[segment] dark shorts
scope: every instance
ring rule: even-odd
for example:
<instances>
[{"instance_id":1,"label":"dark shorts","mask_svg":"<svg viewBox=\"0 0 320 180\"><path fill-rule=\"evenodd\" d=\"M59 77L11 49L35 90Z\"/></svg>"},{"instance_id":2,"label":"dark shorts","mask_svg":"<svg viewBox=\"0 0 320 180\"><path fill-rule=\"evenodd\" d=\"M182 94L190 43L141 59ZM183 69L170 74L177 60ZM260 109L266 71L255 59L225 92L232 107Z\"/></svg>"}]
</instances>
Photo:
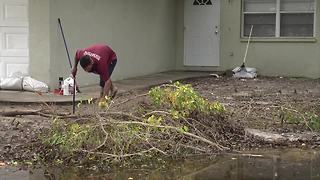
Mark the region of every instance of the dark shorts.
<instances>
[{"instance_id":1,"label":"dark shorts","mask_svg":"<svg viewBox=\"0 0 320 180\"><path fill-rule=\"evenodd\" d=\"M116 60L111 61L110 65L108 67L109 77L110 79L113 72L117 62L117 58ZM103 87L104 87L105 83L106 82L102 80L100 76L100 86Z\"/></svg>"}]
</instances>

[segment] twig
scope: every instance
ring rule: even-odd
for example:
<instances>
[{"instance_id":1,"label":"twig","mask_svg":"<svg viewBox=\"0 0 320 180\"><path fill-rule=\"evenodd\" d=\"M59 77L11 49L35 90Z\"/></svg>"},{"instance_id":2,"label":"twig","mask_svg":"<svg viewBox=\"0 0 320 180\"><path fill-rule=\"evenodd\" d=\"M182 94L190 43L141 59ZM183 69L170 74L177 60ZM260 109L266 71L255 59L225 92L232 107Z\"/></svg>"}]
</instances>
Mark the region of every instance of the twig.
<instances>
[{"instance_id":1,"label":"twig","mask_svg":"<svg viewBox=\"0 0 320 180\"><path fill-rule=\"evenodd\" d=\"M85 120L91 120L91 118L87 118L83 117L85 118L78 118L73 121L76 122L77 122Z\"/></svg>"},{"instance_id":2,"label":"twig","mask_svg":"<svg viewBox=\"0 0 320 180\"><path fill-rule=\"evenodd\" d=\"M194 150L207 153L207 151L196 147L183 144L178 144L187 148L194 149Z\"/></svg>"},{"instance_id":3,"label":"twig","mask_svg":"<svg viewBox=\"0 0 320 180\"><path fill-rule=\"evenodd\" d=\"M0 114L1 116L12 117L20 115L39 115L39 112L42 110L40 109L36 110L18 110L8 111L4 111L0 112Z\"/></svg>"},{"instance_id":4,"label":"twig","mask_svg":"<svg viewBox=\"0 0 320 180\"><path fill-rule=\"evenodd\" d=\"M150 152L154 150L157 150L158 152L158 149L153 147L154 148L147 149L149 150L141 151L136 153L128 154L119 155L107 153L99 152L84 150L80 150L83 152L90 154L95 154L100 155L107 156L115 158L124 158L126 157L139 156L137 155L141 156L146 153Z\"/></svg>"},{"instance_id":5,"label":"twig","mask_svg":"<svg viewBox=\"0 0 320 180\"><path fill-rule=\"evenodd\" d=\"M52 118L53 116L54 115L49 115L44 113L38 112L38 115L48 118Z\"/></svg>"},{"instance_id":6,"label":"twig","mask_svg":"<svg viewBox=\"0 0 320 180\"><path fill-rule=\"evenodd\" d=\"M304 115L300 112L294 109L288 108L281 106L282 111L283 109L294 112L300 115L302 118L305 124L313 134L313 130L309 125Z\"/></svg>"},{"instance_id":7,"label":"twig","mask_svg":"<svg viewBox=\"0 0 320 180\"><path fill-rule=\"evenodd\" d=\"M142 118L140 118L131 114L123 112L103 112L99 114L102 115L116 115L129 117L136 120L142 120Z\"/></svg>"},{"instance_id":8,"label":"twig","mask_svg":"<svg viewBox=\"0 0 320 180\"><path fill-rule=\"evenodd\" d=\"M30 115L37 115L42 116L47 118L51 118L56 117L61 119L74 118L78 118L80 117L76 115L60 114L50 114L42 112L44 110L40 109L37 109L39 110L22 110L4 111L0 112L0 116L11 117L17 116ZM89 115L86 115L82 117L86 117Z\"/></svg>"},{"instance_id":9,"label":"twig","mask_svg":"<svg viewBox=\"0 0 320 180\"><path fill-rule=\"evenodd\" d=\"M153 149L161 153L162 154L167 156L168 154L165 152L151 145L153 147L151 148L155 148Z\"/></svg>"},{"instance_id":10,"label":"twig","mask_svg":"<svg viewBox=\"0 0 320 180\"><path fill-rule=\"evenodd\" d=\"M37 92L34 93L37 94L40 98L42 103L47 107L49 108L47 109L50 109L53 113L54 111L54 109L50 106L48 105L50 104L46 103L43 99L42 101L43 98L41 93Z\"/></svg>"},{"instance_id":11,"label":"twig","mask_svg":"<svg viewBox=\"0 0 320 180\"><path fill-rule=\"evenodd\" d=\"M155 147L147 140L146 140L149 145L153 148L156 148L154 149L161 153L165 155L167 155L167 153ZM143 139L141 137L137 135L135 135L139 137L137 138Z\"/></svg>"},{"instance_id":12,"label":"twig","mask_svg":"<svg viewBox=\"0 0 320 180\"><path fill-rule=\"evenodd\" d=\"M127 99L119 103L114 105L116 107L126 103L130 101L141 97L146 96L149 94L147 93L145 94L137 95L137 96Z\"/></svg>"},{"instance_id":13,"label":"twig","mask_svg":"<svg viewBox=\"0 0 320 180\"><path fill-rule=\"evenodd\" d=\"M258 157L262 158L265 156L258 154L240 154L241 156L246 157Z\"/></svg>"},{"instance_id":14,"label":"twig","mask_svg":"<svg viewBox=\"0 0 320 180\"><path fill-rule=\"evenodd\" d=\"M160 114L171 115L171 113L164 111L154 111L147 113L144 115L142 116L144 117L154 114Z\"/></svg>"},{"instance_id":15,"label":"twig","mask_svg":"<svg viewBox=\"0 0 320 180\"><path fill-rule=\"evenodd\" d=\"M105 135L106 134L107 135L108 134L104 128L102 122L102 118L98 113L96 116L100 123L101 124L99 124L101 128Z\"/></svg>"},{"instance_id":16,"label":"twig","mask_svg":"<svg viewBox=\"0 0 320 180\"><path fill-rule=\"evenodd\" d=\"M250 101L248 110L246 114L245 113L245 117L246 119L249 115L251 110L252 110L252 106L253 100L251 97L251 101Z\"/></svg>"},{"instance_id":17,"label":"twig","mask_svg":"<svg viewBox=\"0 0 320 180\"><path fill-rule=\"evenodd\" d=\"M182 117L183 120L188 124L189 124L190 127L193 127L196 132L203 136L204 136L203 133L200 132L195 126L188 122L188 120L186 118Z\"/></svg>"},{"instance_id":18,"label":"twig","mask_svg":"<svg viewBox=\"0 0 320 180\"><path fill-rule=\"evenodd\" d=\"M101 129L105 135L105 137L103 143L102 143L98 146L91 151L95 151L105 145L105 144L107 140L109 135L103 126L102 120L102 116L101 118L100 114L96 114L97 119L99 120L99 124ZM113 103L113 102L112 100L108 108L107 107L107 111L108 111Z\"/></svg>"}]
</instances>

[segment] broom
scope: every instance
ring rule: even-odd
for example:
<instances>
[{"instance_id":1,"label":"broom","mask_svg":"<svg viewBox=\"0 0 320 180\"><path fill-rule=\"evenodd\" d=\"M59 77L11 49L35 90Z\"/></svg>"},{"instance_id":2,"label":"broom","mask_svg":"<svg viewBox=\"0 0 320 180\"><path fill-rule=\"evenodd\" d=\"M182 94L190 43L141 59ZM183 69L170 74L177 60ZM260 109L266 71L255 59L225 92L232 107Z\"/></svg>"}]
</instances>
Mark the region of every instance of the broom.
<instances>
[{"instance_id":1,"label":"broom","mask_svg":"<svg viewBox=\"0 0 320 180\"><path fill-rule=\"evenodd\" d=\"M71 62L69 53L67 45L64 34L60 18L58 18L58 21L61 32L63 39L67 55L69 62L70 67L72 70L72 64ZM75 113L75 98L76 94L75 96L76 92L76 77L73 77L73 96L72 101L73 109L72 111L74 115Z\"/></svg>"},{"instance_id":2,"label":"broom","mask_svg":"<svg viewBox=\"0 0 320 180\"><path fill-rule=\"evenodd\" d=\"M248 42L247 44L244 58L243 63L240 67L239 71L247 71L245 65L246 60L249 46L252 34L253 29L253 25L252 25L250 30Z\"/></svg>"}]
</instances>

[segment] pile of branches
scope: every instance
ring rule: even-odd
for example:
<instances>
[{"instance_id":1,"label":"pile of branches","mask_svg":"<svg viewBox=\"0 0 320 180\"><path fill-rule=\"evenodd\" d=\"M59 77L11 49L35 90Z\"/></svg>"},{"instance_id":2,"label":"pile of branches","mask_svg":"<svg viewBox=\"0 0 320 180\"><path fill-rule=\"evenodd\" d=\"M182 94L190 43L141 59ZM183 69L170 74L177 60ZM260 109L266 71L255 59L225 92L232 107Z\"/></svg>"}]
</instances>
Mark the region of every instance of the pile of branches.
<instances>
[{"instance_id":1,"label":"pile of branches","mask_svg":"<svg viewBox=\"0 0 320 180\"><path fill-rule=\"evenodd\" d=\"M108 163L115 161L120 162L135 159L161 157L179 157L188 155L209 154L226 151L231 151L237 148L244 138L244 130L242 126L235 125L228 120L226 111L223 105L218 102L211 102L204 98L189 85L177 83L173 84L168 84L156 87L150 90L147 94L139 95L121 102L115 102L107 98L105 101L99 103L99 109L89 114L80 114L76 116L53 116L54 119L52 128L43 133L42 141L45 151L41 152L42 156L47 160L51 161L55 159L78 163L81 161L92 161L102 160ZM114 111L119 107L131 101L135 101L135 104L140 107L139 111L130 112L118 111Z\"/></svg>"}]
</instances>

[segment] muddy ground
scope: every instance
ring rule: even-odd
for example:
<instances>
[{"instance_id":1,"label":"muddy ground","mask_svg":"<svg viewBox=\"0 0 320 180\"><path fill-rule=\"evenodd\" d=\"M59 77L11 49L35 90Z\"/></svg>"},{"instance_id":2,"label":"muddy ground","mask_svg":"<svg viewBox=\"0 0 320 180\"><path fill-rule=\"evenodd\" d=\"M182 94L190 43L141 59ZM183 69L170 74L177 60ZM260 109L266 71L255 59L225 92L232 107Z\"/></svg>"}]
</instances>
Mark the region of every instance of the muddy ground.
<instances>
[{"instance_id":1,"label":"muddy ground","mask_svg":"<svg viewBox=\"0 0 320 180\"><path fill-rule=\"evenodd\" d=\"M228 119L241 124L245 127L258 129L282 133L283 132L298 132L308 131L308 128L302 124L298 125L285 123L281 113L283 109L292 109L303 113L307 111L315 114L320 115L320 84L319 80L296 78L266 78L262 77L256 79L242 80L224 77L217 78L211 77L203 78L184 80L180 82L192 84L195 89L203 96L211 101L218 101L224 104L226 107ZM13 159L23 159L32 157L34 146L37 146L37 134L44 128L50 128L51 118L33 115L31 116L0 117L0 161L9 161ZM23 104L25 105L1 103L0 106L1 111L8 110L26 110L45 109L61 113L71 113L71 105L39 104ZM120 95L114 100L115 104L148 92L149 89L128 92ZM137 102L142 100L139 98L112 109L118 111L127 111L131 112L138 109ZM95 105L83 105L76 111L79 113L89 113L93 110L99 108ZM313 147L317 148L317 143L312 143ZM38 158L35 154L33 158Z\"/></svg>"},{"instance_id":2,"label":"muddy ground","mask_svg":"<svg viewBox=\"0 0 320 180\"><path fill-rule=\"evenodd\" d=\"M228 78L212 79L214 78L205 78L190 81L197 90L205 97L213 101L219 101L226 105L232 119L244 123L246 127L270 130L274 130L280 128L284 128L280 116L281 108L295 109L301 112L309 111L318 114L320 113L320 81L316 80L299 78L262 78L243 80Z\"/></svg>"}]
</instances>

